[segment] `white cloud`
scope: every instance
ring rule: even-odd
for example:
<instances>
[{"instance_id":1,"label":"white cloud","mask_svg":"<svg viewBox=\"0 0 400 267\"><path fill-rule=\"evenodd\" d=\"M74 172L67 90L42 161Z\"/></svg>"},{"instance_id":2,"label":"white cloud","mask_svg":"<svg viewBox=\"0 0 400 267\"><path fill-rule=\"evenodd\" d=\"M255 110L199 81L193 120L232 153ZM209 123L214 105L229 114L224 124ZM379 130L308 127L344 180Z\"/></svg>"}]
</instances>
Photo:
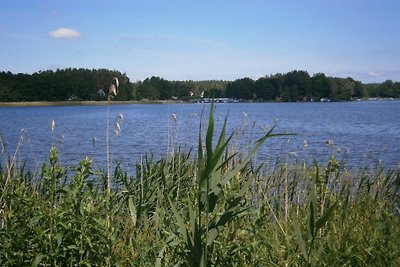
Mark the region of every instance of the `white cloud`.
<instances>
[{"instance_id":1,"label":"white cloud","mask_svg":"<svg viewBox=\"0 0 400 267\"><path fill-rule=\"evenodd\" d=\"M376 77L381 76L381 74L377 72L370 71L369 73L368 71L368 75L372 77Z\"/></svg>"},{"instance_id":2,"label":"white cloud","mask_svg":"<svg viewBox=\"0 0 400 267\"><path fill-rule=\"evenodd\" d=\"M75 39L80 37L81 35L81 33L74 29L68 28L60 28L56 30L49 32L48 35L50 38L63 39Z\"/></svg>"}]
</instances>

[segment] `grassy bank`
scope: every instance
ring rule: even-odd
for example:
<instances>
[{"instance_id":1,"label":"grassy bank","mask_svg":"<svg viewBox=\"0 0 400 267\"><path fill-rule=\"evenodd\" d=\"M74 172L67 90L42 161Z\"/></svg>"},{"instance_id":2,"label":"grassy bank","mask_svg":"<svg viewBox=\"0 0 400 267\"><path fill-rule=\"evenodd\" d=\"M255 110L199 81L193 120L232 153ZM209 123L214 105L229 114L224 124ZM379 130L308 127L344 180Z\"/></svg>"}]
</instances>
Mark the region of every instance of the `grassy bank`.
<instances>
[{"instance_id":1,"label":"grassy bank","mask_svg":"<svg viewBox=\"0 0 400 267\"><path fill-rule=\"evenodd\" d=\"M8 159L0 174L0 266L74 266L78 265L111 266L344 266L400 266L400 170L369 170L349 171L333 158L323 165L282 165L269 169L263 165L255 166L251 158L264 141L276 135L270 131L254 144L254 149L247 155L228 150L232 136L226 136L224 126L217 137L214 131L214 118L211 110L205 137L199 135L199 145L195 155L180 152L155 162L150 156L138 163L135 177L130 176L117 166L114 171L112 191L107 189L107 173L92 169L90 158L86 158L71 172L59 164L57 151L52 147L48 161L38 173L15 169Z\"/></svg>"}]
</instances>

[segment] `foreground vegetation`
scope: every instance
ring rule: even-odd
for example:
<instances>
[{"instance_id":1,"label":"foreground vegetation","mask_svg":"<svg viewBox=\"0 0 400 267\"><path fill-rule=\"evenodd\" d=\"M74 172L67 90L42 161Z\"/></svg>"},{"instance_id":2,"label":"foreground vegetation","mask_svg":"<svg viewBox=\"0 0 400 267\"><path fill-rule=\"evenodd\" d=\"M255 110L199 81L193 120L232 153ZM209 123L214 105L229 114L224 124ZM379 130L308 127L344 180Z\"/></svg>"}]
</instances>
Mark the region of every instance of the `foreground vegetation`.
<instances>
[{"instance_id":1,"label":"foreground vegetation","mask_svg":"<svg viewBox=\"0 0 400 267\"><path fill-rule=\"evenodd\" d=\"M232 136L226 136L224 124L217 140L212 110L204 137L199 135L199 145L196 154L178 152L167 158L155 161L148 157L138 164L135 177L131 177L117 166L113 175L113 189L108 190L107 174L92 169L90 159L86 158L72 171L60 165L56 149L51 148L49 160L38 173L32 173L21 168L17 169L11 160L7 158L0 174L0 266L7 266L93 266L319 266L400 266L400 170L369 170L349 171L333 157L325 165L283 165L270 169L263 166L254 166L251 158L264 141L275 136L272 130L256 142L252 151L247 156L228 149Z\"/></svg>"}]
</instances>

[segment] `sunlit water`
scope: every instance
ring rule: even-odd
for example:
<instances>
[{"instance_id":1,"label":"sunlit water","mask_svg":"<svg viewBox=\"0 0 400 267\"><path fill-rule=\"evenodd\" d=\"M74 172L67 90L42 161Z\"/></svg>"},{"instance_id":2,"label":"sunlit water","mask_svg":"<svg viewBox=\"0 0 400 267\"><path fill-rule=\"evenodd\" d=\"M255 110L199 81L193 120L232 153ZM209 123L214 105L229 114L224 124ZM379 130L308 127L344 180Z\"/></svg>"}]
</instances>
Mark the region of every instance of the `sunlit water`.
<instances>
[{"instance_id":1,"label":"sunlit water","mask_svg":"<svg viewBox=\"0 0 400 267\"><path fill-rule=\"evenodd\" d=\"M178 149L187 151L191 148L197 152L200 124L205 131L210 104L180 104L162 105L136 104L134 105L93 106L36 107L0 107L0 133L6 146L2 150L1 161L3 166L6 152L17 163L25 162L28 168L39 168L47 158L51 146L56 146L60 156L60 162L67 166L75 166L86 156L91 158L96 169L106 170L106 150L107 109L109 108L109 147L114 167L118 161L130 173L134 172L135 166L145 154L152 154L155 159L159 159ZM277 160L281 162L306 161L310 163L315 159L322 164L332 155L350 167L371 167L382 166L393 168L400 164L400 101L375 101L370 102L324 103L246 103L216 104L215 109L216 130L220 129L225 117L228 113L228 134L234 133L231 148L247 153L254 142L275 125L274 133L288 133L296 135L270 138L254 159L257 163L276 164ZM121 125L118 136L114 131L118 121ZM51 132L51 122L54 118L55 128ZM201 123L201 115L204 110L203 118ZM123 121L119 118L122 113Z\"/></svg>"}]
</instances>

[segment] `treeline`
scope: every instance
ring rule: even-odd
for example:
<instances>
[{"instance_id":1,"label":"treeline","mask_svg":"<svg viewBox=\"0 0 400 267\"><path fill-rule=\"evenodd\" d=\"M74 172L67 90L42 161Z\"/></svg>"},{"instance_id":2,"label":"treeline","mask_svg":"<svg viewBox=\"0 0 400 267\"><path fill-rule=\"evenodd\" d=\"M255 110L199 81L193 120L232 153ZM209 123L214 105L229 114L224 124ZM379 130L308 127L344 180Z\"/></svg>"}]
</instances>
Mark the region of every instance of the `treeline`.
<instances>
[{"instance_id":1,"label":"treeline","mask_svg":"<svg viewBox=\"0 0 400 267\"><path fill-rule=\"evenodd\" d=\"M85 69L67 68L69 69L42 71L31 74L14 74L10 72L0 72L0 101L6 102L17 101L49 101L88 100L97 101L106 99L107 90L113 77L117 77L120 82L119 91L115 100L158 100L179 99L186 100L204 97L225 97L257 101L319 101L324 98L333 101L346 101L354 99L370 97L389 97L398 98L400 94L400 83L389 80L382 83L370 84L365 84L350 78L327 77L322 73L318 73L311 76L305 71L299 70L292 71L285 74L276 74L263 77L256 80L245 78L229 81L214 80L204 81L169 81L159 77L153 77L132 83L124 72L102 69Z\"/></svg>"},{"instance_id":2,"label":"treeline","mask_svg":"<svg viewBox=\"0 0 400 267\"><path fill-rule=\"evenodd\" d=\"M78 100L106 100L106 94L113 77L118 77L120 84L119 89L119 93L116 99L121 100L130 99L133 86L126 75L116 71L112 71L104 69L95 70L70 68L56 71L40 71L31 75L22 73L14 74L10 72L0 72L0 101L55 101Z\"/></svg>"},{"instance_id":3,"label":"treeline","mask_svg":"<svg viewBox=\"0 0 400 267\"><path fill-rule=\"evenodd\" d=\"M255 81L249 78L238 79L228 84L224 93L226 97L246 99L252 99L266 101L282 101L286 102L299 101L319 101L323 99L334 101L345 101L362 98L371 97L389 97L398 98L400 95L400 83L388 80L380 84L364 84L351 78L326 77L324 73L318 73L311 76L305 71L294 71L284 74L278 74L262 77Z\"/></svg>"}]
</instances>

